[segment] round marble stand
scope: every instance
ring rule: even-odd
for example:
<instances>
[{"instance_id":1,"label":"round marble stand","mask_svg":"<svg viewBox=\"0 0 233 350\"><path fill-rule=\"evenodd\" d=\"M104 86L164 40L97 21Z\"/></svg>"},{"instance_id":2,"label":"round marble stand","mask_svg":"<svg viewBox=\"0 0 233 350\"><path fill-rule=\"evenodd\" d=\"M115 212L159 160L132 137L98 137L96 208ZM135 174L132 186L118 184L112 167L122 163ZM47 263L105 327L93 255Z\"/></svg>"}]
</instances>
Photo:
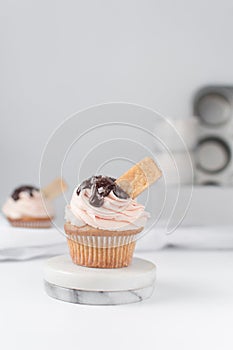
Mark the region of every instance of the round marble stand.
<instances>
[{"instance_id":1,"label":"round marble stand","mask_svg":"<svg viewBox=\"0 0 233 350\"><path fill-rule=\"evenodd\" d=\"M68 254L51 258L46 263L44 272L45 288L48 295L54 298L73 303L95 305L112 305L132 303L141 301L151 296L154 288L156 273L156 268L154 264L149 261L137 258L134 258L130 266L124 268L112 269L104 269L83 267L73 264Z\"/></svg>"}]
</instances>

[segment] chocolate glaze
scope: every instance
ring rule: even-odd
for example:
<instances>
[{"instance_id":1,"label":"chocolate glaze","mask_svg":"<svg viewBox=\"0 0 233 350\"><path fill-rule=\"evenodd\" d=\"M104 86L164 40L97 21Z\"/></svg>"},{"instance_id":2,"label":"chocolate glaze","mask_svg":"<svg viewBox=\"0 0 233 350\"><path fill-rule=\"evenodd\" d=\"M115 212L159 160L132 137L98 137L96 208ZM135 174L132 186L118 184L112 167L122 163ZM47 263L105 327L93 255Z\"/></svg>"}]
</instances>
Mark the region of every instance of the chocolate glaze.
<instances>
[{"instance_id":1,"label":"chocolate glaze","mask_svg":"<svg viewBox=\"0 0 233 350\"><path fill-rule=\"evenodd\" d=\"M25 185L19 187L14 190L11 196L15 201L19 200L19 196L21 192L28 192L31 197L33 197L33 191L39 191L39 189L33 186L29 186Z\"/></svg>"},{"instance_id":2,"label":"chocolate glaze","mask_svg":"<svg viewBox=\"0 0 233 350\"><path fill-rule=\"evenodd\" d=\"M90 189L91 191L91 195L89 199L89 203L93 206L97 207L101 207L103 205L104 201L104 197L108 196L111 191L115 194L118 198L125 199L129 198L128 194L124 191L115 183L116 179L114 178L100 175L98 176L93 176L88 179L83 181L76 191L77 195L79 195L83 189Z\"/></svg>"}]
</instances>

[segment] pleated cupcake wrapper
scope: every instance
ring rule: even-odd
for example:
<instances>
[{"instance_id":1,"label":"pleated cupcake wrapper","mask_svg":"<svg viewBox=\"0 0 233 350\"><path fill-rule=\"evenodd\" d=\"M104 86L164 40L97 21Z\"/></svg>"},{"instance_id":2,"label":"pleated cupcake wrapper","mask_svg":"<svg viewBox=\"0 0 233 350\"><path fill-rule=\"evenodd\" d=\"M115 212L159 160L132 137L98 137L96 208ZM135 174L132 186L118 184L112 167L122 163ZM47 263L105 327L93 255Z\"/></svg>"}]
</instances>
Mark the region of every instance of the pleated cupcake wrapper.
<instances>
[{"instance_id":1,"label":"pleated cupcake wrapper","mask_svg":"<svg viewBox=\"0 0 233 350\"><path fill-rule=\"evenodd\" d=\"M124 235L108 236L98 236L82 235L78 235L76 234L72 235L68 234L68 239L82 245L97 248L111 248L124 246L136 241L138 239L139 235L139 234Z\"/></svg>"},{"instance_id":2,"label":"pleated cupcake wrapper","mask_svg":"<svg viewBox=\"0 0 233 350\"><path fill-rule=\"evenodd\" d=\"M67 239L70 253L72 260L75 264L88 267L99 268L118 268L127 267L131 262L135 247L137 238L139 234L111 236L105 236L71 235L67 234Z\"/></svg>"},{"instance_id":3,"label":"pleated cupcake wrapper","mask_svg":"<svg viewBox=\"0 0 233 350\"><path fill-rule=\"evenodd\" d=\"M131 262L136 243L134 242L128 244L123 246L116 247L100 248L88 246L83 245L68 239L68 244L72 260L75 264L88 267L97 268L118 268L127 267Z\"/></svg>"},{"instance_id":4,"label":"pleated cupcake wrapper","mask_svg":"<svg viewBox=\"0 0 233 350\"><path fill-rule=\"evenodd\" d=\"M15 227L26 228L33 228L37 229L42 228L49 228L51 227L51 223L50 220L44 221L25 221L16 220L12 221L9 221L11 225Z\"/></svg>"}]
</instances>

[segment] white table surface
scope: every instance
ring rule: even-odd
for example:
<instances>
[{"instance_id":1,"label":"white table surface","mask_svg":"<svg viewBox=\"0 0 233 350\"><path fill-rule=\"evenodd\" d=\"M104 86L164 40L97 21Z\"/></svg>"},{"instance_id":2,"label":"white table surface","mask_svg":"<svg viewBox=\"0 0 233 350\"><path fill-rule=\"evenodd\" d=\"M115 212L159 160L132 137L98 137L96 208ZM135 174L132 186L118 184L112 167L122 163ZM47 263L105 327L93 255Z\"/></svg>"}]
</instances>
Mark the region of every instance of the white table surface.
<instances>
[{"instance_id":1,"label":"white table surface","mask_svg":"<svg viewBox=\"0 0 233 350\"><path fill-rule=\"evenodd\" d=\"M117 306L85 306L66 303L49 298L45 293L43 287L43 260L34 260L22 262L4 262L0 263L1 284L0 289L0 320L1 348L5 350L16 349L106 349L195 349L232 349L233 345L233 251L188 251L171 249L149 253L137 253L137 256L149 259L156 263L158 270L158 277L156 290L152 298L143 302L129 305Z\"/></svg>"}]
</instances>

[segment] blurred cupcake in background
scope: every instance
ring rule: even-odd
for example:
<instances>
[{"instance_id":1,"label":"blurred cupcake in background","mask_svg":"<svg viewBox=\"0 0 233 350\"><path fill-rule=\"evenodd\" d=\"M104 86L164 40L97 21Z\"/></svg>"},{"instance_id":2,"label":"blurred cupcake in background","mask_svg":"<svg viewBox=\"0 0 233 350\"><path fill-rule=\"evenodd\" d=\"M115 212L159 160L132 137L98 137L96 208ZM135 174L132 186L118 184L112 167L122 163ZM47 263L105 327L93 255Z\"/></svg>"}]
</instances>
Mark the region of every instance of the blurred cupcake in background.
<instances>
[{"instance_id":1,"label":"blurred cupcake in background","mask_svg":"<svg viewBox=\"0 0 233 350\"><path fill-rule=\"evenodd\" d=\"M41 190L36 187L28 185L21 186L15 189L11 195L6 201L2 208L3 213L11 225L16 227L33 228L47 228L51 227L51 221L54 217L53 199L65 191L66 187L65 182L61 179L56 179L50 184L45 188Z\"/></svg>"},{"instance_id":2,"label":"blurred cupcake in background","mask_svg":"<svg viewBox=\"0 0 233 350\"><path fill-rule=\"evenodd\" d=\"M44 204L41 191L37 188L33 186L25 185L26 186L21 186L15 189L11 195L7 200L3 206L2 211L11 225L16 227L37 228L46 228L51 226L51 220L54 216L54 211L53 206L51 201L44 198L45 204Z\"/></svg>"}]
</instances>

